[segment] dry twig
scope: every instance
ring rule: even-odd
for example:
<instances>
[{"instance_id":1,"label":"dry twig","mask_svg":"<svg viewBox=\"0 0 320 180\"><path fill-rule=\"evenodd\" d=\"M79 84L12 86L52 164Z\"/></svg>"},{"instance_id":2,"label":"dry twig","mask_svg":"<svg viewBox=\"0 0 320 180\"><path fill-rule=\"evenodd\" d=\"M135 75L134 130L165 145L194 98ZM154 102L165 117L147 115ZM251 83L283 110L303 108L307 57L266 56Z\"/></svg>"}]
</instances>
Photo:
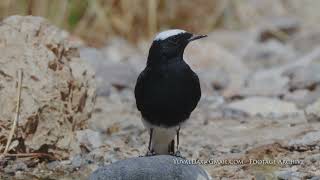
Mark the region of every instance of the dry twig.
<instances>
[{"instance_id":1,"label":"dry twig","mask_svg":"<svg viewBox=\"0 0 320 180\"><path fill-rule=\"evenodd\" d=\"M20 104L21 94L22 78L23 74L22 69L19 69L18 72L18 92L17 97L16 112L15 117L13 122L11 130L8 137L5 149L1 157L6 156L7 156L7 152L11 143L13 137L17 124L19 118Z\"/></svg>"},{"instance_id":2,"label":"dry twig","mask_svg":"<svg viewBox=\"0 0 320 180\"><path fill-rule=\"evenodd\" d=\"M45 157L49 158L53 160L54 160L58 159L53 156L49 154L45 153L20 153L18 154L4 154L5 157L37 157L37 158L41 157Z\"/></svg>"}]
</instances>

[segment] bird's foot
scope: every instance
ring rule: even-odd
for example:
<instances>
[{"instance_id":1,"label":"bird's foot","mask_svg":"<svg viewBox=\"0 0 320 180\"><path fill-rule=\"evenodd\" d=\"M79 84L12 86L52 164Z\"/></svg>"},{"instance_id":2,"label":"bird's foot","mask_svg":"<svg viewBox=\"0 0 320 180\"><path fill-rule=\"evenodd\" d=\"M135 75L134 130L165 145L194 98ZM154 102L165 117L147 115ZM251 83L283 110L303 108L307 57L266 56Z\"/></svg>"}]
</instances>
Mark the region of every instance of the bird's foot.
<instances>
[{"instance_id":1,"label":"bird's foot","mask_svg":"<svg viewBox=\"0 0 320 180\"><path fill-rule=\"evenodd\" d=\"M157 154L153 151L148 150L146 154L144 154L146 155L141 157L144 157L153 156Z\"/></svg>"},{"instance_id":2,"label":"bird's foot","mask_svg":"<svg viewBox=\"0 0 320 180\"><path fill-rule=\"evenodd\" d=\"M176 158L177 157L185 159L186 158L182 156L180 152L181 151L177 151L173 154Z\"/></svg>"},{"instance_id":3,"label":"bird's foot","mask_svg":"<svg viewBox=\"0 0 320 180\"><path fill-rule=\"evenodd\" d=\"M157 154L153 151L148 150L146 154L144 155L139 155L139 157L142 157L153 156Z\"/></svg>"},{"instance_id":4,"label":"bird's foot","mask_svg":"<svg viewBox=\"0 0 320 180\"><path fill-rule=\"evenodd\" d=\"M169 155L174 156L175 156L175 153L171 151L169 151Z\"/></svg>"}]
</instances>

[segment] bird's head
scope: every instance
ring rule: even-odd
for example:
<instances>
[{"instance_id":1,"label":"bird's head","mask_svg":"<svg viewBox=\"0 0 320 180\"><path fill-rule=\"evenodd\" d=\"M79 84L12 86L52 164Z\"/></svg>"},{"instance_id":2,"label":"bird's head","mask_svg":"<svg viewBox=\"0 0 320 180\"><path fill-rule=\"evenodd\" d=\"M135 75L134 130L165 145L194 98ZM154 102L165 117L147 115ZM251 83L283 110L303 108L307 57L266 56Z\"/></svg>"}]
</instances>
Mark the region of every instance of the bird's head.
<instances>
[{"instance_id":1,"label":"bird's head","mask_svg":"<svg viewBox=\"0 0 320 180\"><path fill-rule=\"evenodd\" d=\"M168 30L158 33L154 39L149 51L148 64L155 63L160 63L164 61L168 61L178 59L182 59L184 51L184 50L188 44L192 41L206 37L206 35L196 35L183 30L177 29L171 29L173 30Z\"/></svg>"}]
</instances>

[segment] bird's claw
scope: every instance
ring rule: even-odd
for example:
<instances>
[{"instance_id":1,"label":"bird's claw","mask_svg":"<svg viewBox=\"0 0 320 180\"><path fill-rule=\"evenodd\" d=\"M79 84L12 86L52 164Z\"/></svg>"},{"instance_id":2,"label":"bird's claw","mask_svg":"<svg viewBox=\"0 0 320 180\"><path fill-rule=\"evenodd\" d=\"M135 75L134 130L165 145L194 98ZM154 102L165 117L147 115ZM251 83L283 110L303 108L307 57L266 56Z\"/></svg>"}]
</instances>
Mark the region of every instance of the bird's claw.
<instances>
[{"instance_id":1,"label":"bird's claw","mask_svg":"<svg viewBox=\"0 0 320 180\"><path fill-rule=\"evenodd\" d=\"M181 157L181 155L180 151L176 151L174 155L177 157Z\"/></svg>"},{"instance_id":2,"label":"bird's claw","mask_svg":"<svg viewBox=\"0 0 320 180\"><path fill-rule=\"evenodd\" d=\"M186 158L182 156L180 152L181 151L176 151L174 155L174 156L185 159Z\"/></svg>"},{"instance_id":3,"label":"bird's claw","mask_svg":"<svg viewBox=\"0 0 320 180\"><path fill-rule=\"evenodd\" d=\"M145 156L147 157L148 156L153 156L157 154L153 151L148 150Z\"/></svg>"},{"instance_id":4,"label":"bird's claw","mask_svg":"<svg viewBox=\"0 0 320 180\"><path fill-rule=\"evenodd\" d=\"M139 157L144 157L153 156L157 154L153 151L148 150L146 154L144 155L139 155Z\"/></svg>"}]
</instances>

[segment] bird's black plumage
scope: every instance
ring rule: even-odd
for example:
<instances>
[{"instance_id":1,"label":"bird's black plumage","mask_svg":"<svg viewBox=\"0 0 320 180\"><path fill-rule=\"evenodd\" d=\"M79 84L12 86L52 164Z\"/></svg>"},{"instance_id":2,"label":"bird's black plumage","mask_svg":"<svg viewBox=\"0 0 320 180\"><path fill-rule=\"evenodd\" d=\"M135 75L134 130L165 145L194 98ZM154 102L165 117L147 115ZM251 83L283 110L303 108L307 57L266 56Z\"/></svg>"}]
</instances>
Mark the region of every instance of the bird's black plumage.
<instances>
[{"instance_id":1,"label":"bird's black plumage","mask_svg":"<svg viewBox=\"0 0 320 180\"><path fill-rule=\"evenodd\" d=\"M150 49L146 68L142 71L137 80L135 91L136 104L138 109L141 113L143 118L151 124L166 127L176 126L188 119L191 113L196 107L201 96L201 90L198 76L192 70L189 66L183 59L183 52L193 35L190 33L184 32L162 40L158 40L153 42Z\"/></svg>"}]
</instances>

